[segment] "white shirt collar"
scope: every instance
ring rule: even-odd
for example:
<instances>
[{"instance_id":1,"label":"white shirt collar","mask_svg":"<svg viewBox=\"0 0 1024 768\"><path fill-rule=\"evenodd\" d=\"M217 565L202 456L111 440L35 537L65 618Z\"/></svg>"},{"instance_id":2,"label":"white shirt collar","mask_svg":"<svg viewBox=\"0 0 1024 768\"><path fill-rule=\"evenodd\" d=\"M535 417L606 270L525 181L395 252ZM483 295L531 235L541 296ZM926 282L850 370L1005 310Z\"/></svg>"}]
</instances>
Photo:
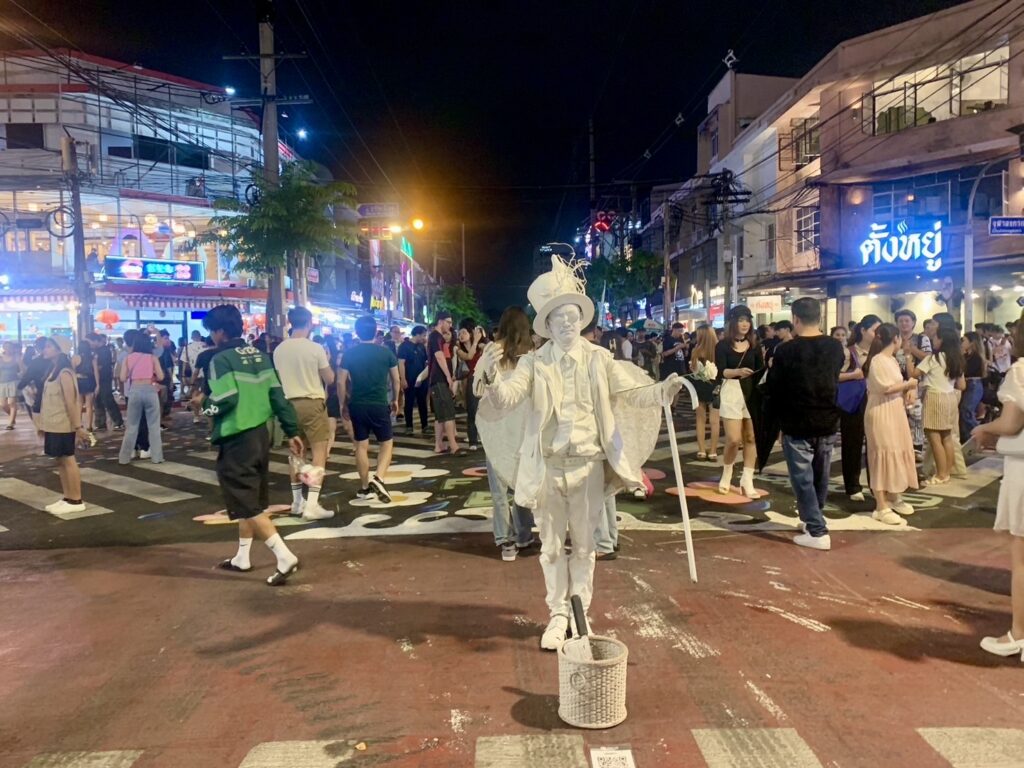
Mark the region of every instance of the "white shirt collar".
<instances>
[{"instance_id":1,"label":"white shirt collar","mask_svg":"<svg viewBox=\"0 0 1024 768\"><path fill-rule=\"evenodd\" d=\"M584 346L585 341L575 344L568 352L564 350L556 343L552 341L552 359L555 364L561 364L562 358L567 355L579 365L584 365L586 361L585 357Z\"/></svg>"}]
</instances>

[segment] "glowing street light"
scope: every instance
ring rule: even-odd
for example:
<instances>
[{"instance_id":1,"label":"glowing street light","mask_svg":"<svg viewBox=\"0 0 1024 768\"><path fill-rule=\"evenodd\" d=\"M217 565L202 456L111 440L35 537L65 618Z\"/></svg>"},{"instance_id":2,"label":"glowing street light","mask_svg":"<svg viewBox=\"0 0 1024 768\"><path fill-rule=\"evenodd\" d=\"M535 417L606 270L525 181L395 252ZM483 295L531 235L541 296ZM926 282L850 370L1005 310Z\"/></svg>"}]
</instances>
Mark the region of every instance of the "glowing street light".
<instances>
[{"instance_id":1,"label":"glowing street light","mask_svg":"<svg viewBox=\"0 0 1024 768\"><path fill-rule=\"evenodd\" d=\"M230 97L236 95L236 89L232 86L226 86L224 89L225 94Z\"/></svg>"},{"instance_id":2,"label":"glowing street light","mask_svg":"<svg viewBox=\"0 0 1024 768\"><path fill-rule=\"evenodd\" d=\"M297 131L297 135L300 140L304 140L308 138L308 132L306 128L301 128Z\"/></svg>"},{"instance_id":3,"label":"glowing street light","mask_svg":"<svg viewBox=\"0 0 1024 768\"><path fill-rule=\"evenodd\" d=\"M400 234L403 229L401 225L397 224L392 224L389 228L390 232L394 234Z\"/></svg>"},{"instance_id":4,"label":"glowing street light","mask_svg":"<svg viewBox=\"0 0 1024 768\"><path fill-rule=\"evenodd\" d=\"M423 230L425 226L425 222L420 218L416 218L412 220L412 228L418 231Z\"/></svg>"}]
</instances>

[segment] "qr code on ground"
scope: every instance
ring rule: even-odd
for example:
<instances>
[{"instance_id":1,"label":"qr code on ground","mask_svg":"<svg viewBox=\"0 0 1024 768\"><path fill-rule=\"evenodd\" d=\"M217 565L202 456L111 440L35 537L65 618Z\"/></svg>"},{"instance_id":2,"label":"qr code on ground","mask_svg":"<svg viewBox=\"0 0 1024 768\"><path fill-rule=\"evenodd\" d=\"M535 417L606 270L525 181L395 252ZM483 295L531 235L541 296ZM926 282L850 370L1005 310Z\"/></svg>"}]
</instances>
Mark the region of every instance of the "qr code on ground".
<instances>
[{"instance_id":1,"label":"qr code on ground","mask_svg":"<svg viewBox=\"0 0 1024 768\"><path fill-rule=\"evenodd\" d=\"M630 749L621 748L599 748L591 750L591 760L592 768L637 768Z\"/></svg>"}]
</instances>

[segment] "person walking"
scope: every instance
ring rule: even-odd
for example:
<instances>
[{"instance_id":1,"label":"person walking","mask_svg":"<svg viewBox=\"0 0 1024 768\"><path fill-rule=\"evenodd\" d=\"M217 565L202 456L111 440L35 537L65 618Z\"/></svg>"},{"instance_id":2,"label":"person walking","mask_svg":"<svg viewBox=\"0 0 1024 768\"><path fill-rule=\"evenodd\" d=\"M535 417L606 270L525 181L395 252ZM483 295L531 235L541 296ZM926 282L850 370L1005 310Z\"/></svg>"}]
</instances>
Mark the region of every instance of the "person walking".
<instances>
[{"instance_id":1,"label":"person walking","mask_svg":"<svg viewBox=\"0 0 1024 768\"><path fill-rule=\"evenodd\" d=\"M344 355L338 387L338 394L343 410L348 412L352 425L356 464L360 485L356 499L376 498L383 503L390 504L392 499L383 481L391 462L393 450L392 415L398 411L397 395L389 398L389 383L394 394L400 391L397 358L386 345L376 344L377 326L373 316L364 316L356 319L355 330L360 343ZM369 437L372 432L378 443L378 455L376 468L371 477L369 457Z\"/></svg>"},{"instance_id":2,"label":"person walking","mask_svg":"<svg viewBox=\"0 0 1024 768\"><path fill-rule=\"evenodd\" d=\"M797 545L818 550L831 550L831 540L822 510L826 502L832 453L840 414L836 404L839 374L844 358L841 344L833 338L824 336L820 330L821 314L820 304L815 298L803 297L795 301L791 308L795 338L776 347L766 383L770 407L780 426L783 450L803 530L794 540Z\"/></svg>"},{"instance_id":3,"label":"person walking","mask_svg":"<svg viewBox=\"0 0 1024 768\"><path fill-rule=\"evenodd\" d=\"M438 314L434 330L429 334L427 346L429 370L429 388L431 404L435 419L435 453L441 454L450 451L452 455L462 455L456 437L456 411L454 398L455 382L451 365L451 350L445 339L445 334L450 333L452 325L452 315L443 311ZM448 448L444 450L443 442L447 438Z\"/></svg>"},{"instance_id":4,"label":"person walking","mask_svg":"<svg viewBox=\"0 0 1024 768\"><path fill-rule=\"evenodd\" d=\"M280 421L293 455L302 456L304 451L295 410L286 398L269 355L251 346L242 338L243 322L238 308L232 305L219 305L208 312L203 322L218 350L209 360L209 394L203 399L203 413L213 419L212 443L217 447L216 471L229 518L238 522L238 549L235 555L219 564L220 569L235 572L251 572L251 549L254 538L263 540L275 557L275 571L265 582L271 586L282 586L299 568L299 559L290 551L277 531L268 512L269 436L266 425L273 415Z\"/></svg>"},{"instance_id":5,"label":"person walking","mask_svg":"<svg viewBox=\"0 0 1024 768\"><path fill-rule=\"evenodd\" d=\"M335 382L335 373L325 349L310 338L312 330L312 313L306 307L294 307L287 312L291 331L290 337L279 344L273 352L273 364L277 371L285 395L293 407L298 420L299 434L312 456L312 464L321 469L326 469L327 453L330 436L325 387ZM303 483L295 466L291 471L292 514L308 520L328 519L334 516L334 511L323 508L318 501L323 485L310 485L303 501Z\"/></svg>"},{"instance_id":6,"label":"person walking","mask_svg":"<svg viewBox=\"0 0 1024 768\"><path fill-rule=\"evenodd\" d=\"M50 367L42 385L39 416L37 425L43 434L43 449L46 456L56 459L63 497L57 501L45 506L46 511L57 515L81 512L86 508L82 495L80 474L75 455L77 442L89 443L90 435L82 424L82 412L77 384L78 378L68 354L72 346L70 339L61 335L46 339L43 355Z\"/></svg>"},{"instance_id":7,"label":"person walking","mask_svg":"<svg viewBox=\"0 0 1024 768\"><path fill-rule=\"evenodd\" d=\"M114 352L108 341L106 336L98 333L91 333L87 337L92 348L96 363L97 377L97 386L95 398L95 426L97 430L103 431L107 429L108 414L115 430L120 430L124 428L124 423L122 415L114 396Z\"/></svg>"},{"instance_id":8,"label":"person walking","mask_svg":"<svg viewBox=\"0 0 1024 768\"><path fill-rule=\"evenodd\" d=\"M986 353L986 346L977 332L972 331L965 334L962 340L961 348L965 363L964 372L966 388L963 393L959 405L959 434L961 441L966 442L974 428L978 425L977 411L981 403L984 392L984 384L989 365Z\"/></svg>"},{"instance_id":9,"label":"person walking","mask_svg":"<svg viewBox=\"0 0 1024 768\"><path fill-rule=\"evenodd\" d=\"M921 377L925 387L923 426L935 464L935 474L924 482L925 485L940 485L949 483L955 462L955 453L960 450L958 442L954 437L954 431L958 429L959 412L957 391L962 392L966 387L964 376L964 360L957 331L940 325L938 335L933 345L933 353L924 358L918 366L910 365L913 378Z\"/></svg>"},{"instance_id":10,"label":"person walking","mask_svg":"<svg viewBox=\"0 0 1024 768\"><path fill-rule=\"evenodd\" d=\"M404 390L404 417L406 429L409 434L413 434L413 417L414 409L418 409L421 432L425 434L428 428L428 415L427 402L429 387L425 373L428 364L426 347L427 329L421 325L417 325L412 328L410 336L403 340L398 349L399 378Z\"/></svg>"},{"instance_id":11,"label":"person walking","mask_svg":"<svg viewBox=\"0 0 1024 768\"><path fill-rule=\"evenodd\" d=\"M903 523L902 515L914 514L913 507L902 500L901 494L910 489L918 489L918 483L911 429L907 412L908 407L916 401L918 382L913 378L905 380L894 357L904 343L895 325L883 323L876 330L869 353L863 365L867 383L867 402L865 412L865 427L870 485L875 501L874 519L887 525L899 525Z\"/></svg>"},{"instance_id":12,"label":"person walking","mask_svg":"<svg viewBox=\"0 0 1024 768\"><path fill-rule=\"evenodd\" d=\"M990 653L1001 656L1019 655L1024 663L1024 323L1018 322L1014 330L1011 350L1016 359L1007 372L998 393L1002 409L998 419L975 427L971 435L984 447L994 446L1003 456L1004 465L994 526L995 531L1008 533L1010 537L1011 577L1011 626L1005 635L984 637L981 641L981 648Z\"/></svg>"},{"instance_id":13,"label":"person walking","mask_svg":"<svg viewBox=\"0 0 1024 768\"><path fill-rule=\"evenodd\" d=\"M863 464L864 440L864 415L867 401L866 388L862 366L867 357L877 329L881 324L881 319L877 315L869 314L856 324L847 349L849 356L839 377L840 385L840 425L841 459L845 493L850 501L863 502L865 498L860 480Z\"/></svg>"},{"instance_id":14,"label":"person walking","mask_svg":"<svg viewBox=\"0 0 1024 768\"><path fill-rule=\"evenodd\" d=\"M79 394L80 405L84 410L84 423L87 430L93 432L94 407L98 376L98 368L91 344L86 338L80 342L77 352L72 358L72 363L76 376Z\"/></svg>"},{"instance_id":15,"label":"person walking","mask_svg":"<svg viewBox=\"0 0 1024 768\"><path fill-rule=\"evenodd\" d=\"M747 404L757 382L764 373L764 359L754 331L751 312L744 304L730 308L727 334L716 346L715 359L720 389L720 415L724 424L726 443L723 459L723 469L718 488L720 494L730 493L734 465L739 449L743 449L743 468L740 485L743 494L749 498L759 498L753 482L757 458L755 433L751 414Z\"/></svg>"},{"instance_id":16,"label":"person walking","mask_svg":"<svg viewBox=\"0 0 1024 768\"><path fill-rule=\"evenodd\" d=\"M121 377L127 397L127 423L118 457L119 464L126 465L130 463L137 443L141 420L147 424L147 456L155 463L163 463L162 440L160 425L161 411L159 390L167 373L160 367L159 359L153 353L153 343L151 337L143 333L138 333L133 338L133 347L122 368Z\"/></svg>"},{"instance_id":17,"label":"person walking","mask_svg":"<svg viewBox=\"0 0 1024 768\"><path fill-rule=\"evenodd\" d=\"M4 341L0 353L0 405L7 409L8 420L4 430L10 431L15 429L17 413L17 395L19 378L23 372L21 361L13 343Z\"/></svg>"},{"instance_id":18,"label":"person walking","mask_svg":"<svg viewBox=\"0 0 1024 768\"><path fill-rule=\"evenodd\" d=\"M697 457L699 461L708 461L717 462L720 431L720 413L717 402L716 381L695 378L692 373L688 376L698 395L698 405L696 415L696 435L698 447ZM717 339L713 329L707 325L701 325L697 330L696 344L691 354L690 371L696 371L699 366L715 363ZM706 430L710 420L710 451L706 451Z\"/></svg>"}]
</instances>

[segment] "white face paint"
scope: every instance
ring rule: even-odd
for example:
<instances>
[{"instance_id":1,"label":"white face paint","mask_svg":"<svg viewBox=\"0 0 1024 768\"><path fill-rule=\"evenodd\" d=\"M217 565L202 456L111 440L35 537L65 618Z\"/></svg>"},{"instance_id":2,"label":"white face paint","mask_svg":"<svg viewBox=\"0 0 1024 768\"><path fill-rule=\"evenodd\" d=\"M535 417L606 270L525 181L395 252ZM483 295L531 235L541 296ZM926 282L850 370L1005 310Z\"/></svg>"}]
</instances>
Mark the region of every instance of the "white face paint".
<instances>
[{"instance_id":1,"label":"white face paint","mask_svg":"<svg viewBox=\"0 0 1024 768\"><path fill-rule=\"evenodd\" d=\"M555 308L546 318L546 325L552 339L562 350L569 350L572 346L580 341L580 333L582 329L582 312L576 304L568 303Z\"/></svg>"}]
</instances>

